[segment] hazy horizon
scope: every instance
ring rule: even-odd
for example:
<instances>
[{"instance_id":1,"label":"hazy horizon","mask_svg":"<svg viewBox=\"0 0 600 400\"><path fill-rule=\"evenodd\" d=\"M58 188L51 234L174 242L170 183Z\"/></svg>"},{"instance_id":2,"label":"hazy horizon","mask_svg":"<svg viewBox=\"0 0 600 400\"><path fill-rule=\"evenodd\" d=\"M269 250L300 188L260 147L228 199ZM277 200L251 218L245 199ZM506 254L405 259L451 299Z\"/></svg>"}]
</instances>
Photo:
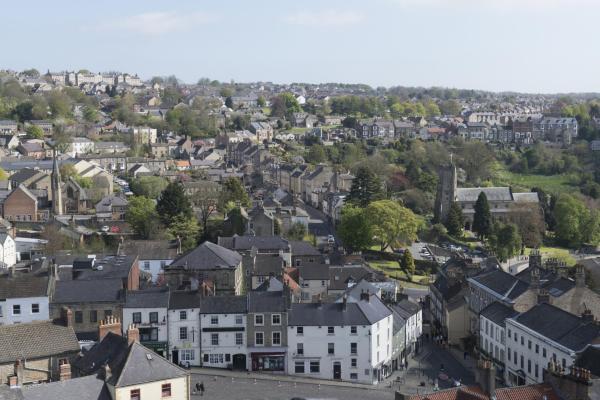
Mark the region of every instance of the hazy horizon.
<instances>
[{"instance_id":1,"label":"hazy horizon","mask_svg":"<svg viewBox=\"0 0 600 400\"><path fill-rule=\"evenodd\" d=\"M36 5L12 2L2 6L7 18L0 31L4 38L18 38L3 43L5 57L0 68L21 70L34 67L44 74L48 70L78 70L84 68L96 72L114 70L138 74L144 78L173 75L189 84L203 77L222 81L292 83L362 83L373 86L437 87L534 94L594 93L600 91L600 54L594 51L595 24L600 12L600 2L588 0L400 0L344 1L340 0L293 2L227 0L214 3L181 0L170 4L137 0L124 3L108 0L98 8L66 0Z\"/></svg>"}]
</instances>

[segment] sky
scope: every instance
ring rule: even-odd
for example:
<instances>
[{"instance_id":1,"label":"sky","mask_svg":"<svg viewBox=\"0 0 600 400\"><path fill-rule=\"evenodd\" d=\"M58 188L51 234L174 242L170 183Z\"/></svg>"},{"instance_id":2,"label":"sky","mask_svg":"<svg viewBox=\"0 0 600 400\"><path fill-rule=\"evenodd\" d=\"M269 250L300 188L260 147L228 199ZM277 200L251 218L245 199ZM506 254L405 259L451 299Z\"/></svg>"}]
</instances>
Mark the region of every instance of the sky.
<instances>
[{"instance_id":1,"label":"sky","mask_svg":"<svg viewBox=\"0 0 600 400\"><path fill-rule=\"evenodd\" d=\"M203 77L225 81L269 81L279 83L304 82L314 83L329 82L364 83L374 86L435 86L502 91L539 93L600 92L600 56L597 25L600 14L600 0L213 0L184 0L20 1L0 0L0 69L36 68L42 72L87 69L100 72L113 71L136 73L143 77L174 75L190 84Z\"/></svg>"}]
</instances>

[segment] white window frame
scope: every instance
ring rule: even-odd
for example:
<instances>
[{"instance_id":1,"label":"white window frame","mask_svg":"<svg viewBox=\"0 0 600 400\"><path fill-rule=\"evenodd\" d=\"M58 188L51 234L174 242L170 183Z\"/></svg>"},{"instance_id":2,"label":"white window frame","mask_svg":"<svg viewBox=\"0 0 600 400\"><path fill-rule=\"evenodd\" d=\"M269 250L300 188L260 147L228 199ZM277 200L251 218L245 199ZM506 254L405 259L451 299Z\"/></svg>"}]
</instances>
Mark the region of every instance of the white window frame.
<instances>
[{"instance_id":1,"label":"white window frame","mask_svg":"<svg viewBox=\"0 0 600 400\"><path fill-rule=\"evenodd\" d=\"M254 325L257 326L264 326L264 314L255 314L254 317ZM261 318L261 322L259 323L257 322L257 318L259 317Z\"/></svg>"},{"instance_id":2,"label":"white window frame","mask_svg":"<svg viewBox=\"0 0 600 400\"><path fill-rule=\"evenodd\" d=\"M264 337L264 332L262 331L256 331L254 337L255 346L259 347L263 347L265 345L264 342L265 342ZM262 343L259 344L257 339L260 334Z\"/></svg>"},{"instance_id":3,"label":"white window frame","mask_svg":"<svg viewBox=\"0 0 600 400\"><path fill-rule=\"evenodd\" d=\"M274 326L281 326L281 314L272 314L271 317L271 324ZM278 319L278 322L275 322L275 317L279 318Z\"/></svg>"},{"instance_id":4,"label":"white window frame","mask_svg":"<svg viewBox=\"0 0 600 400\"><path fill-rule=\"evenodd\" d=\"M282 340L282 336L281 331L273 331L271 334L271 342L273 346L278 345L276 346L281 346ZM275 336L277 333L279 337L278 342L279 343L275 343Z\"/></svg>"}]
</instances>

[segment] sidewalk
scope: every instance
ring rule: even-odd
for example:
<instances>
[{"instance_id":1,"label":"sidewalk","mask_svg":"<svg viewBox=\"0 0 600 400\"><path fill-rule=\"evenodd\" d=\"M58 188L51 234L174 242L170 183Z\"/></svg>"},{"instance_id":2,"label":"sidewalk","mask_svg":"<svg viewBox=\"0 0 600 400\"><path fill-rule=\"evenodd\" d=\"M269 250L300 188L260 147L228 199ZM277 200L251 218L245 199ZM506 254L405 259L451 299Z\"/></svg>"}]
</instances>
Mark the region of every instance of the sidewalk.
<instances>
[{"instance_id":1,"label":"sidewalk","mask_svg":"<svg viewBox=\"0 0 600 400\"><path fill-rule=\"evenodd\" d=\"M243 371L233 371L225 369L196 367L191 367L190 370L192 374L214 377L228 378L228 381L234 382L236 379L253 380L265 380L281 382L288 382L300 384L321 385L370 390L389 390L389 387L377 385L371 385L341 381L328 380L312 378L305 378L288 375L279 375L255 372Z\"/></svg>"},{"instance_id":2,"label":"sidewalk","mask_svg":"<svg viewBox=\"0 0 600 400\"><path fill-rule=\"evenodd\" d=\"M474 372L476 368L476 361L471 354L467 354L467 359L465 360L463 351L453 347L447 347L448 350L456 360L458 362L466 369L471 370L469 371Z\"/></svg>"}]
</instances>

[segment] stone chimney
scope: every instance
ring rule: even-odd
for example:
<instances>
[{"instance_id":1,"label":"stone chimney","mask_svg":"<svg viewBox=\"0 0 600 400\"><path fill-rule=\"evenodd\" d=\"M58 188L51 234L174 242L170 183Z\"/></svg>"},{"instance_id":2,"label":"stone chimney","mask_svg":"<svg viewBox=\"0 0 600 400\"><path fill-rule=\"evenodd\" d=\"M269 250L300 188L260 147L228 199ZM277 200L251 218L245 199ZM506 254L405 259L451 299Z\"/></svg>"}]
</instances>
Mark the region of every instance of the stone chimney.
<instances>
[{"instance_id":1,"label":"stone chimney","mask_svg":"<svg viewBox=\"0 0 600 400\"><path fill-rule=\"evenodd\" d=\"M61 310L61 317L63 324L67 327L72 327L74 326L73 313L71 309L67 307L63 307Z\"/></svg>"},{"instance_id":2,"label":"stone chimney","mask_svg":"<svg viewBox=\"0 0 600 400\"><path fill-rule=\"evenodd\" d=\"M68 360L63 361L59 366L59 379L60 381L64 381L70 379L71 379L72 375L71 372L71 368L70 364Z\"/></svg>"},{"instance_id":3,"label":"stone chimney","mask_svg":"<svg viewBox=\"0 0 600 400\"><path fill-rule=\"evenodd\" d=\"M344 294L342 298L342 310L345 311L346 311L347 307L347 294Z\"/></svg>"},{"instance_id":4,"label":"stone chimney","mask_svg":"<svg viewBox=\"0 0 600 400\"><path fill-rule=\"evenodd\" d=\"M368 289L366 292L363 290L360 295L360 300L363 301L370 302L370 294Z\"/></svg>"},{"instance_id":5,"label":"stone chimney","mask_svg":"<svg viewBox=\"0 0 600 400\"><path fill-rule=\"evenodd\" d=\"M585 281L586 279L586 274L584 266L577 264L576 267L575 277L576 287L585 287L586 285Z\"/></svg>"},{"instance_id":6,"label":"stone chimney","mask_svg":"<svg viewBox=\"0 0 600 400\"><path fill-rule=\"evenodd\" d=\"M540 289L538 290L537 299L537 304L547 303L550 304L550 296L547 290L545 289Z\"/></svg>"},{"instance_id":7,"label":"stone chimney","mask_svg":"<svg viewBox=\"0 0 600 400\"><path fill-rule=\"evenodd\" d=\"M591 398L593 387L592 375L590 371L586 369L573 366L566 368L552 360L548 363L548 368L543 370L543 374L544 382L549 383L558 394L560 398L567 400L587 400Z\"/></svg>"},{"instance_id":8,"label":"stone chimney","mask_svg":"<svg viewBox=\"0 0 600 400\"><path fill-rule=\"evenodd\" d=\"M140 335L139 330L134 324L130 324L127 330L127 334L128 344L130 345L135 342L139 343L140 339Z\"/></svg>"},{"instance_id":9,"label":"stone chimney","mask_svg":"<svg viewBox=\"0 0 600 400\"><path fill-rule=\"evenodd\" d=\"M489 360L484 360L480 359L477 363L477 367L475 371L475 375L476 381L482 388L485 393L491 398L495 398L496 380L496 371L493 362Z\"/></svg>"},{"instance_id":10,"label":"stone chimney","mask_svg":"<svg viewBox=\"0 0 600 400\"><path fill-rule=\"evenodd\" d=\"M539 289L540 285L540 271L537 267L531 269L531 285L530 285L532 289Z\"/></svg>"},{"instance_id":11,"label":"stone chimney","mask_svg":"<svg viewBox=\"0 0 600 400\"><path fill-rule=\"evenodd\" d=\"M540 252L538 248L531 250L529 257L529 266L532 271L535 269L540 269L543 267L542 262L542 257Z\"/></svg>"},{"instance_id":12,"label":"stone chimney","mask_svg":"<svg viewBox=\"0 0 600 400\"><path fill-rule=\"evenodd\" d=\"M120 336L122 335L121 327L121 323L117 317L111 316L107 316L105 320L100 321L99 328L99 332L98 334L100 342L109 332L111 332Z\"/></svg>"},{"instance_id":13,"label":"stone chimney","mask_svg":"<svg viewBox=\"0 0 600 400\"><path fill-rule=\"evenodd\" d=\"M11 387L20 387L23 385L24 379L24 360L22 359L18 359L15 361L14 368L14 378L13 378L11 383Z\"/></svg>"}]
</instances>

